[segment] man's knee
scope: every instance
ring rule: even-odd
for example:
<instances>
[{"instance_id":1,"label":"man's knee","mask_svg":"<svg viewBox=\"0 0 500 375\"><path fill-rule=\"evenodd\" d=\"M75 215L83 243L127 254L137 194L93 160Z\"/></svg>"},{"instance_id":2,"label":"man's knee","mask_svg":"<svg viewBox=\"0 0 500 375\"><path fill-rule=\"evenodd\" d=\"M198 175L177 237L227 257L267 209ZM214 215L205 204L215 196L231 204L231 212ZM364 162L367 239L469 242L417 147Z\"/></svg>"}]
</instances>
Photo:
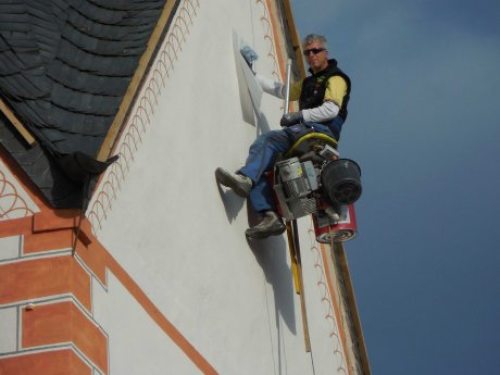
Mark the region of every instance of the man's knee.
<instances>
[{"instance_id":1,"label":"man's knee","mask_svg":"<svg viewBox=\"0 0 500 375\"><path fill-rule=\"evenodd\" d=\"M290 142L289 138L285 131L283 130L273 130L275 131L268 132L267 135L267 140L276 144L280 144L285 146L289 144Z\"/></svg>"}]
</instances>

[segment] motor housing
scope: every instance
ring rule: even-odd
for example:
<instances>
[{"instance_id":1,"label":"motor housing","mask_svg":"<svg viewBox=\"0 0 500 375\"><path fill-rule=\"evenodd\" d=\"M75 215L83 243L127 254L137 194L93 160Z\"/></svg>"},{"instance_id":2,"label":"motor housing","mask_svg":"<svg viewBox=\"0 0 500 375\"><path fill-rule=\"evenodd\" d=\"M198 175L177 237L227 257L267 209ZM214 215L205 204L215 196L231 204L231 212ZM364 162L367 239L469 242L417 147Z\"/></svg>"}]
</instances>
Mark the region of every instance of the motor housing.
<instances>
[{"instance_id":1,"label":"motor housing","mask_svg":"<svg viewBox=\"0 0 500 375\"><path fill-rule=\"evenodd\" d=\"M316 212L317 208L316 199L313 193L318 190L318 175L311 161L301 162L296 156L276 163L274 171L274 189L278 201L280 214L287 220L292 220Z\"/></svg>"},{"instance_id":2,"label":"motor housing","mask_svg":"<svg viewBox=\"0 0 500 375\"><path fill-rule=\"evenodd\" d=\"M361 175L361 170L358 164L352 160L348 159L338 159L325 164L321 171L321 183L324 193L329 199L333 203L346 205L351 204L358 200L362 192L362 188L360 179Z\"/></svg>"},{"instance_id":3,"label":"motor housing","mask_svg":"<svg viewBox=\"0 0 500 375\"><path fill-rule=\"evenodd\" d=\"M274 190L278 213L286 220L294 220L308 215L312 216L316 239L320 243L344 242L354 237L357 231L355 213L353 203L360 197L362 189L360 179L361 170L355 162L349 159L327 160L308 160L302 161L297 157L292 157L276 163L273 172L270 176Z\"/></svg>"}]
</instances>

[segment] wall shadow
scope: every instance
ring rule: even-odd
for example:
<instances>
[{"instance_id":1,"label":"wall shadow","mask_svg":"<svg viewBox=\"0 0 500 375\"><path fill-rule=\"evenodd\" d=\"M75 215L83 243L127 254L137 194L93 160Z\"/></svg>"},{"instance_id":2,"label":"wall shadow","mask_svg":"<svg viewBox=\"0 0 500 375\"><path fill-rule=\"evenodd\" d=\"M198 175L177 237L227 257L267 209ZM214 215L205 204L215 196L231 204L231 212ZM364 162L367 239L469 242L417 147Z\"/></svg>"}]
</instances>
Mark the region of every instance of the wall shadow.
<instances>
[{"instance_id":1,"label":"wall shadow","mask_svg":"<svg viewBox=\"0 0 500 375\"><path fill-rule=\"evenodd\" d=\"M245 199L240 197L236 194L230 189L223 188L216 180L216 182L219 194L223 203L225 212L229 223L233 222L244 205Z\"/></svg>"},{"instance_id":2,"label":"wall shadow","mask_svg":"<svg viewBox=\"0 0 500 375\"><path fill-rule=\"evenodd\" d=\"M266 117L262 112L256 112L257 125L256 126L256 134L257 136L268 132L271 130L269 124L269 122Z\"/></svg>"},{"instance_id":3,"label":"wall shadow","mask_svg":"<svg viewBox=\"0 0 500 375\"><path fill-rule=\"evenodd\" d=\"M254 255L257 261L263 270L267 281L273 288L275 307L276 327L279 333L279 318L280 316L293 334L297 334L294 299L296 295L294 288L291 270L287 264L288 250L287 242L285 240L284 235L280 235L258 240L248 240L248 244ZM255 220L253 213L249 213L251 221Z\"/></svg>"}]
</instances>

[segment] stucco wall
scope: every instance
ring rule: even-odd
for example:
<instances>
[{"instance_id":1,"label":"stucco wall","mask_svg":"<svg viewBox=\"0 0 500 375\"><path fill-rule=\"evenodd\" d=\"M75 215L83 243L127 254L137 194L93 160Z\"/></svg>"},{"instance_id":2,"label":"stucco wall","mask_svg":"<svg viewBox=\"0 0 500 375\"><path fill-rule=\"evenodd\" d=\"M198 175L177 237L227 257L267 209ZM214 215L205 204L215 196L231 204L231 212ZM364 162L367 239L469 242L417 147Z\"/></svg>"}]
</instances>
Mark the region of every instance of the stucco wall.
<instances>
[{"instance_id":1,"label":"stucco wall","mask_svg":"<svg viewBox=\"0 0 500 375\"><path fill-rule=\"evenodd\" d=\"M244 108L252 107L248 97L240 98L243 83L238 77L234 46L244 40L253 46L260 56L255 69L269 76L283 74L277 64L270 13L264 1L214 0L196 5L196 1L188 2L187 25L175 40L167 37L166 42L179 43L169 50L173 57L162 57L169 65L168 74L156 71L154 89L145 94L148 100L137 102L135 111L141 117L130 118L138 129L120 141L129 143L126 156L122 157L121 177L104 204L106 212L93 221L95 232L101 242L162 312L220 374L313 374L311 354L305 352L299 299L293 289L285 236L249 243L243 235L251 217L246 201L218 187L214 178L214 169L219 166L237 170L245 159L249 145L260 132L276 127L282 112L282 102L267 95L262 96L261 112L251 121L245 121ZM197 373L198 369L187 361L168 337L154 332L154 326L146 315L111 276L108 289L95 285L95 317L109 336L111 374L120 374L129 367L146 374L175 373ZM317 258L314 241L309 231L311 224L308 218L300 221L309 322L316 373L347 373L335 321L324 318L328 314L324 292L318 285L323 269ZM90 220L97 210L95 202L103 197L96 193L89 215ZM104 177L97 192L102 191L109 175Z\"/></svg>"}]
</instances>

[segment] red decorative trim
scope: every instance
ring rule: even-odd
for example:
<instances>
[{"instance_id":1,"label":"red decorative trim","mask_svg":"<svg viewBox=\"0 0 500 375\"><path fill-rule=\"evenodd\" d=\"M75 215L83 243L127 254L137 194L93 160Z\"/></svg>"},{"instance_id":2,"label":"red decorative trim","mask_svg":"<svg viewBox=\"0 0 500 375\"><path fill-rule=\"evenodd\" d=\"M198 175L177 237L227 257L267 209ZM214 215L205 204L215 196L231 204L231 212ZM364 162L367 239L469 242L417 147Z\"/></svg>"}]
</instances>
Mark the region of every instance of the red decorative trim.
<instances>
[{"instance_id":1,"label":"red decorative trim","mask_svg":"<svg viewBox=\"0 0 500 375\"><path fill-rule=\"evenodd\" d=\"M64 349L63 350L39 352L35 353L28 353L4 358L0 358L0 374L5 375L43 374L48 375L92 375L92 369L79 358L72 349Z\"/></svg>"},{"instance_id":2,"label":"red decorative trim","mask_svg":"<svg viewBox=\"0 0 500 375\"><path fill-rule=\"evenodd\" d=\"M108 347L107 338L99 328L71 301L66 301L57 303L36 306L31 309L22 309L22 349L71 342L94 364L104 373L108 373L108 357L107 359Z\"/></svg>"},{"instance_id":3,"label":"red decorative trim","mask_svg":"<svg viewBox=\"0 0 500 375\"><path fill-rule=\"evenodd\" d=\"M27 259L0 265L0 304L6 304L64 294L73 294L78 301L90 311L91 307L90 292L90 275L86 273L77 261L69 255L55 257Z\"/></svg>"}]
</instances>

